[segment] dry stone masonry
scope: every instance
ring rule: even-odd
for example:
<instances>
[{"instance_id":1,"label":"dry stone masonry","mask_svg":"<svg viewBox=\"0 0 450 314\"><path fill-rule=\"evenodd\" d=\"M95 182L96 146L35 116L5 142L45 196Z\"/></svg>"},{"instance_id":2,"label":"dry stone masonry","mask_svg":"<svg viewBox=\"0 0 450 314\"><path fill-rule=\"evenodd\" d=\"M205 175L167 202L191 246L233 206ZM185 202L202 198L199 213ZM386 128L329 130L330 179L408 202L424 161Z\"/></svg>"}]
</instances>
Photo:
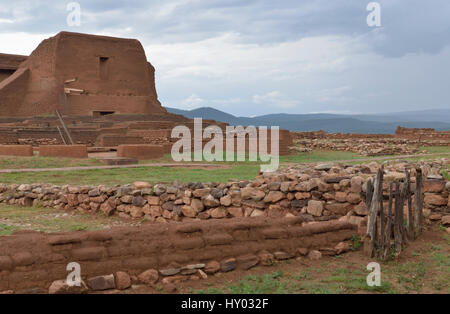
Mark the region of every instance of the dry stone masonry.
<instances>
[{"instance_id":1,"label":"dry stone masonry","mask_svg":"<svg viewBox=\"0 0 450 314\"><path fill-rule=\"evenodd\" d=\"M92 213L101 212L108 216L115 215L126 218L144 218L152 222L184 221L249 217L271 217L275 218L300 216L308 221L325 221L347 216L354 222L360 222L367 214L367 207L365 201L365 187L367 180L375 174L380 165L374 162L366 165L349 165L321 164L313 168L306 166L285 169L275 174L262 174L251 181L245 181L222 183L195 183L151 184L144 182L112 187L102 186L57 186L49 184L0 184L0 202L12 205L51 207L60 210L75 210ZM413 169L411 181L415 183L414 170L416 166L422 167L426 179L424 187L425 217L430 216L431 212L439 214L449 213L449 184L440 174L441 168L450 162L446 159L436 162L421 162L418 166L405 163L392 163L386 165L384 191L388 190L389 182L403 180L405 166Z\"/></svg>"}]
</instances>

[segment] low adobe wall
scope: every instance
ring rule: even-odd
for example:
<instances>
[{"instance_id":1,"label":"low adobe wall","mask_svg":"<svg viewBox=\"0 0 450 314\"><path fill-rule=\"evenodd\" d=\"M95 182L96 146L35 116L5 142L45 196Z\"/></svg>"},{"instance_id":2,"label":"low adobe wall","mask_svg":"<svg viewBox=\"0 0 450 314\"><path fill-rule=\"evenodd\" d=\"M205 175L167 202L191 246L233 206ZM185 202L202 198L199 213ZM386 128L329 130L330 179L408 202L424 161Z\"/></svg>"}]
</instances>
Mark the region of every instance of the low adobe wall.
<instances>
[{"instance_id":1,"label":"low adobe wall","mask_svg":"<svg viewBox=\"0 0 450 314\"><path fill-rule=\"evenodd\" d=\"M131 136L120 134L103 134L105 135L100 135L96 140L96 145L102 147L111 147L123 145L141 145L145 144L145 142L143 138L138 136Z\"/></svg>"},{"instance_id":2,"label":"low adobe wall","mask_svg":"<svg viewBox=\"0 0 450 314\"><path fill-rule=\"evenodd\" d=\"M88 158L87 145L47 145L49 146L44 145L39 147L39 156L48 157L57 157L78 158Z\"/></svg>"},{"instance_id":3,"label":"low adobe wall","mask_svg":"<svg viewBox=\"0 0 450 314\"><path fill-rule=\"evenodd\" d=\"M247 269L261 263L261 257L257 254L273 252L282 259L288 259L299 255L299 248L303 255L311 249L322 249L327 252L336 252L335 247L338 243L350 239L356 232L355 227L348 223L339 221L305 224L301 218L281 219L261 219L231 219L226 221L200 222L181 224L157 225L151 224L140 227L130 227L99 231L55 234L46 234L34 232L27 232L2 238L0 249L0 291L11 290L18 292L22 290L35 288L48 289L52 281L64 279L69 275L66 269L68 263L76 262L81 265L82 279L124 271L133 276L149 269L161 270L175 267L172 265L195 265L199 268L205 268L204 263L234 258L236 266ZM224 271L231 271L234 267L227 267Z\"/></svg>"},{"instance_id":4,"label":"low adobe wall","mask_svg":"<svg viewBox=\"0 0 450 314\"><path fill-rule=\"evenodd\" d=\"M156 159L163 157L167 149L162 145L119 145L117 151L117 156L119 157L134 158L139 160Z\"/></svg>"},{"instance_id":5,"label":"low adobe wall","mask_svg":"<svg viewBox=\"0 0 450 314\"><path fill-rule=\"evenodd\" d=\"M422 140L437 140L441 139L446 140L450 140L450 131L437 131L432 128L404 128L399 126L395 132L395 136L399 138L415 139Z\"/></svg>"},{"instance_id":6,"label":"low adobe wall","mask_svg":"<svg viewBox=\"0 0 450 314\"><path fill-rule=\"evenodd\" d=\"M33 147L30 145L0 145L0 156L22 156L26 157L33 156Z\"/></svg>"},{"instance_id":7,"label":"low adobe wall","mask_svg":"<svg viewBox=\"0 0 450 314\"><path fill-rule=\"evenodd\" d=\"M393 138L396 136L392 134L370 134L348 133L329 133L325 131L309 131L304 132L291 132L292 136L296 139L382 139Z\"/></svg>"},{"instance_id":8,"label":"low adobe wall","mask_svg":"<svg viewBox=\"0 0 450 314\"><path fill-rule=\"evenodd\" d=\"M44 145L62 145L63 143L61 136L57 129L53 127L46 127L38 128L34 127L26 128L22 126L8 126L10 127L0 126L0 143L5 144L27 144L35 146ZM72 138L76 144L82 144L93 145L100 131L96 130L69 128Z\"/></svg>"}]
</instances>

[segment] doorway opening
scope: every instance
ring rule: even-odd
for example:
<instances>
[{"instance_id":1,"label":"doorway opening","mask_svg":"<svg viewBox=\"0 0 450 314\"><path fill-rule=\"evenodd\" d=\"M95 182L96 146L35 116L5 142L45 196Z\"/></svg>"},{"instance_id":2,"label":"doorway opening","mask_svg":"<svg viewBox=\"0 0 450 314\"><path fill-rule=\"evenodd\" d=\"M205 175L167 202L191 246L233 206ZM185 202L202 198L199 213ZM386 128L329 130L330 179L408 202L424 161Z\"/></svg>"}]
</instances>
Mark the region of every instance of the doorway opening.
<instances>
[{"instance_id":1,"label":"doorway opening","mask_svg":"<svg viewBox=\"0 0 450 314\"><path fill-rule=\"evenodd\" d=\"M99 75L101 80L107 80L108 78L109 73L108 72L108 62L109 58L107 57L99 57Z\"/></svg>"},{"instance_id":2,"label":"doorway opening","mask_svg":"<svg viewBox=\"0 0 450 314\"><path fill-rule=\"evenodd\" d=\"M114 114L116 112L114 111L94 111L93 114L94 117L100 117Z\"/></svg>"}]
</instances>

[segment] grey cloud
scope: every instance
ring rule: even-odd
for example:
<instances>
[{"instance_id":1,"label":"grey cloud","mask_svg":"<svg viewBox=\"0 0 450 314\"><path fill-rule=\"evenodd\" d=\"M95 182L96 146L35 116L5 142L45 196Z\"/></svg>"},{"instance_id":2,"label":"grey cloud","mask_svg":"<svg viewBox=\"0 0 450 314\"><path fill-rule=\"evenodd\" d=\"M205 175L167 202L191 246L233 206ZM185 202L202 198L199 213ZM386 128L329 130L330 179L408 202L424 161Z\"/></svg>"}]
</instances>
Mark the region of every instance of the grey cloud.
<instances>
[{"instance_id":1,"label":"grey cloud","mask_svg":"<svg viewBox=\"0 0 450 314\"><path fill-rule=\"evenodd\" d=\"M339 35L366 36L369 45L379 54L396 57L409 53L419 52L436 53L450 43L450 2L446 0L432 0L428 1L416 0L378 0L382 8L382 27L376 35L366 24L366 7L369 0L319 0L313 1L291 0L278 1L268 0L188 0L159 0L153 1L139 0L101 1L79 0L84 13L91 18L85 19L81 28L69 29L64 21L67 14L65 6L69 1L52 0L48 1L31 1L17 0L5 5L0 18L13 18L14 11L22 11L28 17L13 24L3 24L0 32L20 31L42 33L56 33L61 30L71 30L92 33L105 31L114 32L130 27L133 31L130 35L141 38L145 43L158 42L189 42L217 36L227 32L241 33L246 42L264 44L295 40L308 36ZM18 7L22 10L13 10Z\"/></svg>"}]
</instances>

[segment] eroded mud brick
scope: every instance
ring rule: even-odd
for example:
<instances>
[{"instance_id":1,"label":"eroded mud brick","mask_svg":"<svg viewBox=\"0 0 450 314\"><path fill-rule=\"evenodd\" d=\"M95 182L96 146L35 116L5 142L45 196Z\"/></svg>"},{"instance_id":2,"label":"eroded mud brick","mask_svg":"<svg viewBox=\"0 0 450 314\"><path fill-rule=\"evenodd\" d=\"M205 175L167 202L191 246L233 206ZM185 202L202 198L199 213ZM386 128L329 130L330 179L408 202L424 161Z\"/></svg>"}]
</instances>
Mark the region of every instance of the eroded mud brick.
<instances>
[{"instance_id":1,"label":"eroded mud brick","mask_svg":"<svg viewBox=\"0 0 450 314\"><path fill-rule=\"evenodd\" d=\"M72 254L73 258L77 261L99 260L105 257L107 253L106 254L106 249L103 247L87 247L89 248L85 248L75 249L72 252Z\"/></svg>"}]
</instances>

